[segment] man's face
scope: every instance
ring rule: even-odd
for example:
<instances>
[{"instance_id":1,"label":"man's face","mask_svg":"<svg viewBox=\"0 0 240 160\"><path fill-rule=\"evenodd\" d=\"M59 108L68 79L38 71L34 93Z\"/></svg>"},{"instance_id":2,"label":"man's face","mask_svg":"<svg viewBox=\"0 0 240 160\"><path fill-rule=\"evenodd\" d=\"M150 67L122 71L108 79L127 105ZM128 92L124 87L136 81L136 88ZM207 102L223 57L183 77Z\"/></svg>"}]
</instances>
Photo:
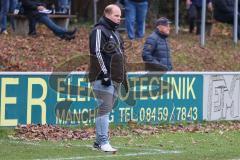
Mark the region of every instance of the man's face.
<instances>
[{"instance_id":1,"label":"man's face","mask_svg":"<svg viewBox=\"0 0 240 160\"><path fill-rule=\"evenodd\" d=\"M113 7L112 12L111 14L106 15L107 18L111 20L111 21L115 23L120 24L121 20L121 12L120 8L116 7Z\"/></svg>"},{"instance_id":2,"label":"man's face","mask_svg":"<svg viewBox=\"0 0 240 160\"><path fill-rule=\"evenodd\" d=\"M163 34L168 36L170 33L170 31L171 29L169 24L165 25L160 25L157 27L162 34L163 32Z\"/></svg>"}]
</instances>

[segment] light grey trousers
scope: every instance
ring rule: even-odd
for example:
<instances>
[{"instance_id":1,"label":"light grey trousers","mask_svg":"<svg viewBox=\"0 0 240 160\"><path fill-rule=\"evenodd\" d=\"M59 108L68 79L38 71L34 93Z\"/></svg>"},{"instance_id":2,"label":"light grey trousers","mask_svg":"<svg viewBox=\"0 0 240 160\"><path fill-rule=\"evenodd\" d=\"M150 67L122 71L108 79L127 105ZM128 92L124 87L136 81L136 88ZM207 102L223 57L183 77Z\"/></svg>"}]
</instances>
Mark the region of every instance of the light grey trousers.
<instances>
[{"instance_id":1,"label":"light grey trousers","mask_svg":"<svg viewBox=\"0 0 240 160\"><path fill-rule=\"evenodd\" d=\"M94 92L97 103L98 110L98 114L96 120L96 143L100 144L98 145L103 145L109 143L108 135L109 127L109 115L113 108L114 104L115 101L118 95L119 87L120 89L120 84L112 81L112 85L111 85L107 87L101 84L101 80L99 80L92 82L93 93Z\"/></svg>"}]
</instances>

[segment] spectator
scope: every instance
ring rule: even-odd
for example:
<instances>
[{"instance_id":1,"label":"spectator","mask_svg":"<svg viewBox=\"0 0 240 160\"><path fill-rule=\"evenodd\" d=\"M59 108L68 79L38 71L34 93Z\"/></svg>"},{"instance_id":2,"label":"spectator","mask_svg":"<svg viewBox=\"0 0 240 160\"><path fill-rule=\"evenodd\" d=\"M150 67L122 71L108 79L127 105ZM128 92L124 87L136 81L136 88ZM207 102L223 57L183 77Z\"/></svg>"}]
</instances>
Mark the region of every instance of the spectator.
<instances>
[{"instance_id":1,"label":"spectator","mask_svg":"<svg viewBox=\"0 0 240 160\"><path fill-rule=\"evenodd\" d=\"M4 34L8 34L7 29L7 13L9 12L13 13L15 8L16 8L16 7L18 0L1 0L1 16L0 14L1 22L1 33ZM10 18L11 24L14 31L15 27L14 23L13 18Z\"/></svg>"},{"instance_id":2,"label":"spectator","mask_svg":"<svg viewBox=\"0 0 240 160\"><path fill-rule=\"evenodd\" d=\"M215 0L213 1L214 7L214 18L218 21L225 23L227 23L233 25L234 23L234 11L235 1L233 0ZM240 38L240 16L239 12L240 8L240 4L239 2L238 19L238 38Z\"/></svg>"},{"instance_id":3,"label":"spectator","mask_svg":"<svg viewBox=\"0 0 240 160\"><path fill-rule=\"evenodd\" d=\"M71 4L70 0L58 0L58 13L63 14L69 14L70 10L70 2Z\"/></svg>"},{"instance_id":4,"label":"spectator","mask_svg":"<svg viewBox=\"0 0 240 160\"><path fill-rule=\"evenodd\" d=\"M146 63L146 70L153 71L171 71L173 67L172 66L171 58L170 53L170 48L167 39L170 33L170 23L171 23L167 18L163 17L159 18L156 23L156 28L154 32L147 38L145 43L144 45L142 57L144 62Z\"/></svg>"},{"instance_id":5,"label":"spectator","mask_svg":"<svg viewBox=\"0 0 240 160\"><path fill-rule=\"evenodd\" d=\"M36 23L39 22L44 24L57 36L61 38L66 40L70 40L75 38L76 28L72 31L68 31L64 28L61 27L57 25L50 19L46 13L41 13L40 11L46 10L43 3L38 2L30 0L22 0L22 4L24 9L24 14L28 17L29 23L29 35L36 35Z\"/></svg>"},{"instance_id":6,"label":"spectator","mask_svg":"<svg viewBox=\"0 0 240 160\"><path fill-rule=\"evenodd\" d=\"M125 23L129 39L134 39L143 38L145 33L145 21L147 13L148 7L148 0L126 0L124 1L125 9ZM135 29L136 26L136 31Z\"/></svg>"},{"instance_id":7,"label":"spectator","mask_svg":"<svg viewBox=\"0 0 240 160\"><path fill-rule=\"evenodd\" d=\"M201 21L202 5L202 0L186 0L186 4L188 9L189 28L189 32L192 33L193 33L194 28L195 24L195 22L197 27L196 34L199 35L201 31ZM212 2L211 0L207 0L208 8L210 11L214 10L212 8Z\"/></svg>"},{"instance_id":8,"label":"spectator","mask_svg":"<svg viewBox=\"0 0 240 160\"><path fill-rule=\"evenodd\" d=\"M120 8L116 5L111 4L107 6L104 11L104 16L100 20L94 27L90 34L89 40L90 50L90 54L89 79L92 84L93 91L97 100L98 109L98 113L96 119L96 140L93 147L106 152L114 152L118 150L114 148L110 145L108 136L109 124L109 115L113 108L114 103L118 96L118 92L122 83L125 84L125 88L127 87L126 78L125 62L123 46L123 42L117 30L120 23L121 17L121 12Z\"/></svg>"}]
</instances>

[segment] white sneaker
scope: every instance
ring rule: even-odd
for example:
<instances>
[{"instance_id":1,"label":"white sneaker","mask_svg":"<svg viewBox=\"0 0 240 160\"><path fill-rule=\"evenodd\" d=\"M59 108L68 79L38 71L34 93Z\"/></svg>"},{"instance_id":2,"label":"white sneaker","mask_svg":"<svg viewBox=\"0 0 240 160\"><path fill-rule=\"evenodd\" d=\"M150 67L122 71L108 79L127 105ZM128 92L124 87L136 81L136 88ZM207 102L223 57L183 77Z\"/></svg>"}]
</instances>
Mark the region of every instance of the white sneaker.
<instances>
[{"instance_id":1,"label":"white sneaker","mask_svg":"<svg viewBox=\"0 0 240 160\"><path fill-rule=\"evenodd\" d=\"M2 34L7 35L8 35L8 34L7 30L5 30L1 32Z\"/></svg>"},{"instance_id":2,"label":"white sneaker","mask_svg":"<svg viewBox=\"0 0 240 160\"><path fill-rule=\"evenodd\" d=\"M118 149L112 148L112 146L108 143L100 146L102 147L100 149L105 152L116 152L117 150Z\"/></svg>"}]
</instances>

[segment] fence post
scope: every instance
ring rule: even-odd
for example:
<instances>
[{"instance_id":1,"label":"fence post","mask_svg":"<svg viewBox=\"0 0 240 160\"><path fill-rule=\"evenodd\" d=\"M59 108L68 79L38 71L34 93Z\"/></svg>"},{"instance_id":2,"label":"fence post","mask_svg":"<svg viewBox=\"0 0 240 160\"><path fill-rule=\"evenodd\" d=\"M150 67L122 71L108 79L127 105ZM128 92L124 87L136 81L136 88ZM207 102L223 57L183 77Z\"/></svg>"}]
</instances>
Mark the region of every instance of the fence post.
<instances>
[{"instance_id":1,"label":"fence post","mask_svg":"<svg viewBox=\"0 0 240 160\"><path fill-rule=\"evenodd\" d=\"M234 15L234 43L237 44L238 40L238 28L239 30L238 25L238 0L235 0Z\"/></svg>"},{"instance_id":2,"label":"fence post","mask_svg":"<svg viewBox=\"0 0 240 160\"><path fill-rule=\"evenodd\" d=\"M179 32L179 0L175 0L175 31L177 35Z\"/></svg>"},{"instance_id":3,"label":"fence post","mask_svg":"<svg viewBox=\"0 0 240 160\"><path fill-rule=\"evenodd\" d=\"M206 0L202 0L202 8L201 23L201 47L204 47L205 45L205 34L206 20Z\"/></svg>"},{"instance_id":4,"label":"fence post","mask_svg":"<svg viewBox=\"0 0 240 160\"><path fill-rule=\"evenodd\" d=\"M93 8L94 14L94 24L98 23L97 22L97 4L98 0L93 0L93 6L94 10Z\"/></svg>"}]
</instances>

